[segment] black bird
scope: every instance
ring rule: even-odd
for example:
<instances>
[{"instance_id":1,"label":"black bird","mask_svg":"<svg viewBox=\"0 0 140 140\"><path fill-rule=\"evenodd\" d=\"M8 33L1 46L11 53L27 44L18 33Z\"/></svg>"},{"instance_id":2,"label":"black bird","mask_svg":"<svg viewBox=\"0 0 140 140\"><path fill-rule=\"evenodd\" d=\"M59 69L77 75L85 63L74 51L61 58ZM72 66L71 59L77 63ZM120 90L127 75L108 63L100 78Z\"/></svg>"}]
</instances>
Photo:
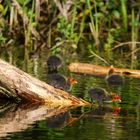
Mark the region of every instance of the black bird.
<instances>
[{"instance_id":1,"label":"black bird","mask_svg":"<svg viewBox=\"0 0 140 140\"><path fill-rule=\"evenodd\" d=\"M73 78L71 77L67 78L62 75L57 73L52 73L54 74L48 74L47 77L48 84L49 84L55 87L56 88L66 91L70 91L72 85L76 84L78 82Z\"/></svg>"},{"instance_id":2,"label":"black bird","mask_svg":"<svg viewBox=\"0 0 140 140\"><path fill-rule=\"evenodd\" d=\"M97 102L100 106L101 104L102 106L103 102L107 102L107 103L111 102L115 102L119 101L120 103L121 99L120 101L120 96L114 93L112 94L108 94L106 90L102 88L91 88L88 92L89 95L92 100L93 101Z\"/></svg>"},{"instance_id":3,"label":"black bird","mask_svg":"<svg viewBox=\"0 0 140 140\"><path fill-rule=\"evenodd\" d=\"M107 83L110 85L117 85L115 86L119 85L122 85L124 81L123 77L122 76L118 74L114 74L114 68L115 67L111 66L109 72L108 70L108 74L105 79L106 79Z\"/></svg>"},{"instance_id":4,"label":"black bird","mask_svg":"<svg viewBox=\"0 0 140 140\"><path fill-rule=\"evenodd\" d=\"M91 98L92 101L95 101L99 103L100 106L102 104L104 99L105 99L106 95L106 91L104 89L100 88L90 88L92 89L88 90L88 93Z\"/></svg>"},{"instance_id":5,"label":"black bird","mask_svg":"<svg viewBox=\"0 0 140 140\"><path fill-rule=\"evenodd\" d=\"M57 73L59 67L61 67L62 63L62 62L61 58L55 55L52 55L48 57L47 62L48 73Z\"/></svg>"}]
</instances>

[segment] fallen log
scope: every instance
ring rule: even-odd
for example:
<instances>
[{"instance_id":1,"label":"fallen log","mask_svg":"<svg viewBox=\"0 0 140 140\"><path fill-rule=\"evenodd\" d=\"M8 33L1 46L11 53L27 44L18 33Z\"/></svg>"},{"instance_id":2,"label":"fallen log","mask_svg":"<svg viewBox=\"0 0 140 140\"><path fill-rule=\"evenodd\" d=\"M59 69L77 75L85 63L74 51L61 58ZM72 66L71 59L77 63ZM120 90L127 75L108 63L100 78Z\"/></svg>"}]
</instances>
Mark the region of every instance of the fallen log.
<instances>
[{"instance_id":1,"label":"fallen log","mask_svg":"<svg viewBox=\"0 0 140 140\"><path fill-rule=\"evenodd\" d=\"M71 63L68 67L68 69L72 72L78 73L89 74L97 76L105 76L107 75L109 70L110 70L110 67L105 66L101 66L92 64L84 63ZM115 68L114 66L113 70L114 68L114 73L119 74L126 76L137 78L140 78L140 70L135 70L120 68Z\"/></svg>"},{"instance_id":2,"label":"fallen log","mask_svg":"<svg viewBox=\"0 0 140 140\"><path fill-rule=\"evenodd\" d=\"M55 88L47 84L46 83L35 78L19 69L0 59L0 81L1 87L0 92L1 90L6 94L3 96L11 97L15 99L20 99L23 101L35 102L47 104L54 104L66 106L71 106L75 105L78 106L85 105L89 104L89 103L70 94L62 90L58 89Z\"/></svg>"}]
</instances>

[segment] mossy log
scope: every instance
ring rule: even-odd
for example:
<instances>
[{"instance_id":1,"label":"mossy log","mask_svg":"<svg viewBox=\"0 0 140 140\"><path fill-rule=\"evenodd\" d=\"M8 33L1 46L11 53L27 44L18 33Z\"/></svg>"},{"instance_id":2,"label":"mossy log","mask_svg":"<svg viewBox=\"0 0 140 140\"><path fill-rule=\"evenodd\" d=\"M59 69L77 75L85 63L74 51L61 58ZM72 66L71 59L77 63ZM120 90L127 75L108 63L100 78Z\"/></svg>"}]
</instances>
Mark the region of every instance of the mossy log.
<instances>
[{"instance_id":1,"label":"mossy log","mask_svg":"<svg viewBox=\"0 0 140 140\"><path fill-rule=\"evenodd\" d=\"M110 68L110 65L109 67L105 66L101 66L92 64L84 63L71 63L68 67L68 68L71 72L80 73L93 75L98 76L105 76L107 75ZM114 68L114 73L119 74L126 76L137 78L140 78L140 70L135 70L120 68L115 68L114 66L113 70Z\"/></svg>"},{"instance_id":2,"label":"mossy log","mask_svg":"<svg viewBox=\"0 0 140 140\"><path fill-rule=\"evenodd\" d=\"M46 83L35 78L19 69L0 59L0 81L1 85L0 94L3 92L6 94L2 96L4 96L11 97L15 99L20 99L23 101L35 102L47 104L54 104L66 106L71 106L75 105L79 106L89 104L89 103L70 94L62 90L58 89L55 88L50 85L46 84Z\"/></svg>"}]
</instances>

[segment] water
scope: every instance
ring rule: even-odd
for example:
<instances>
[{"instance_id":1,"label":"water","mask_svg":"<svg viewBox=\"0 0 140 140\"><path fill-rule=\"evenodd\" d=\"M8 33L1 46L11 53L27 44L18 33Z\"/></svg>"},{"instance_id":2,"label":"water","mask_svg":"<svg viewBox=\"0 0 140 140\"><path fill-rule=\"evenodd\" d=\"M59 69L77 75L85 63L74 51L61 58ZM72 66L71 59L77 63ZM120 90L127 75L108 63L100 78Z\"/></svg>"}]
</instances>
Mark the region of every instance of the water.
<instances>
[{"instance_id":1,"label":"water","mask_svg":"<svg viewBox=\"0 0 140 140\"><path fill-rule=\"evenodd\" d=\"M107 104L103 107L99 107L95 104L91 107L80 107L71 109L67 109L60 106L53 107L47 106L42 106L27 104L19 105L12 103L1 101L0 124L0 135L1 139L28 140L32 139L41 140L62 140L64 139L71 140L122 140L127 139L134 140L139 140L140 138L140 81L139 79L129 78L125 78L125 84L121 86L117 87L109 87L103 77L97 77L89 75L75 74L70 73L64 69L67 67L64 64L64 68L60 69L60 73L61 73L67 76L72 76L76 78L79 83L72 88L71 94L84 99L90 102L87 92L89 88L94 87L101 87L116 93L120 95L122 102L116 105L111 104ZM30 73L34 76L42 80L46 81L45 59L45 55L41 55L33 59L25 60L24 61L30 64L25 66L21 57L20 60L12 58L12 62L13 64ZM11 60L9 56L6 56L5 60ZM76 56L75 59L80 58ZM84 58L82 56L81 60ZM68 58L64 59L67 60Z\"/></svg>"}]
</instances>

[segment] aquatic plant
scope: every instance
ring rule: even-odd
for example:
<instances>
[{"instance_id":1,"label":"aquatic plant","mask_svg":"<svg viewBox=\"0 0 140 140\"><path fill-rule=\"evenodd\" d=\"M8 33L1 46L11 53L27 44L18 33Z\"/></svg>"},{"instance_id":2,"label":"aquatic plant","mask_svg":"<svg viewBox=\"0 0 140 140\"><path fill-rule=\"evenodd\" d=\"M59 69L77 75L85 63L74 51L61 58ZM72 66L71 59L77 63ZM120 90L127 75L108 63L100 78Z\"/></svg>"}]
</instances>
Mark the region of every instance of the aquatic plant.
<instances>
[{"instance_id":1,"label":"aquatic plant","mask_svg":"<svg viewBox=\"0 0 140 140\"><path fill-rule=\"evenodd\" d=\"M89 39L92 44L92 46L89 50L88 46L89 53L93 51L95 54L97 49L98 50L102 48L103 51L112 51L113 47L120 44L131 41L133 42L139 41L138 39L139 31L139 6L137 2L132 2L128 5L127 1L125 0L116 1L112 0L107 1L95 0L86 0L88 1L80 0L81 1L73 0L63 1L56 0L50 1L46 0L42 1L36 0L11 0L13 1L6 0L2 0L0 3L0 21L1 39L0 44L6 44L12 39L15 44L24 44L28 48L30 52L42 47L42 46L46 46L54 52L60 52L65 49L74 48L75 52L78 48L78 43ZM134 49L134 42L130 51L136 51L136 46ZM72 45L64 45L68 43ZM131 33L129 32L131 28ZM127 37L125 36L127 33ZM6 39L4 42L4 38ZM96 55L100 55L100 53ZM68 47L61 47L66 46Z\"/></svg>"}]
</instances>

